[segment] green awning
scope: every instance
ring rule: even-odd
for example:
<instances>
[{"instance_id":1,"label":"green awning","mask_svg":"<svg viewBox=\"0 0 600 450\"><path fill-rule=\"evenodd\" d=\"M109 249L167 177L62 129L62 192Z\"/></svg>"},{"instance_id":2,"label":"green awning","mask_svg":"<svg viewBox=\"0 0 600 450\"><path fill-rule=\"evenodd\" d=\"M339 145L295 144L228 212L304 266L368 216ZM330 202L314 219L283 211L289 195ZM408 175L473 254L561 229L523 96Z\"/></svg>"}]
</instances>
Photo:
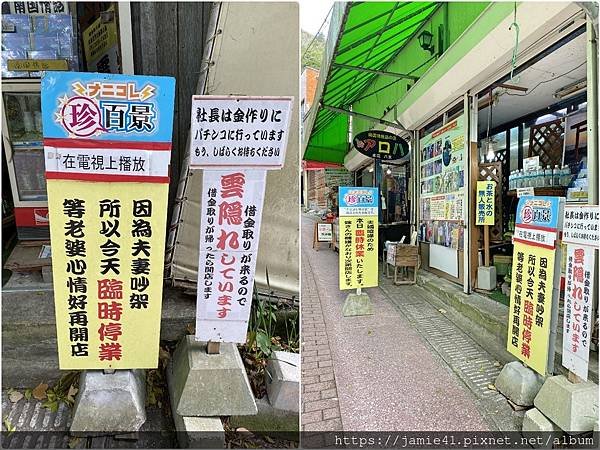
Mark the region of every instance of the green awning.
<instances>
[{"instance_id":1,"label":"green awning","mask_svg":"<svg viewBox=\"0 0 600 450\"><path fill-rule=\"evenodd\" d=\"M342 163L348 148L348 117L327 109L323 105L346 109L352 104L378 75L376 73L356 70L356 67L373 70L384 70L397 56L403 47L438 7L439 2L354 2L343 5L345 9L339 30L330 30L328 39L337 39L329 61L325 61L326 75L321 97L314 103L317 108L312 128L306 130L310 135L304 156L306 160L324 161Z\"/></svg>"}]
</instances>

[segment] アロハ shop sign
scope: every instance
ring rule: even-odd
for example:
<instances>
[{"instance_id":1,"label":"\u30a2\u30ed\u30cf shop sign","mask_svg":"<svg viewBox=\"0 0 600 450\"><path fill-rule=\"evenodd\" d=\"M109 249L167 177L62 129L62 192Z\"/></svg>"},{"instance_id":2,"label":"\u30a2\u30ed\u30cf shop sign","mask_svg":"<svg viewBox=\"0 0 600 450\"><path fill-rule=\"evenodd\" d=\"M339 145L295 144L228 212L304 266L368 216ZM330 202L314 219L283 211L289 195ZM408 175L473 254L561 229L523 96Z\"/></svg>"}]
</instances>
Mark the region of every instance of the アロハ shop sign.
<instances>
[{"instance_id":1,"label":"\u30a2\u30ed\u30cf shop sign","mask_svg":"<svg viewBox=\"0 0 600 450\"><path fill-rule=\"evenodd\" d=\"M356 135L353 140L353 144L359 153L371 158L383 160L396 160L402 158L407 155L409 151L409 147L407 142L399 136L389 132L377 130L369 130Z\"/></svg>"}]
</instances>

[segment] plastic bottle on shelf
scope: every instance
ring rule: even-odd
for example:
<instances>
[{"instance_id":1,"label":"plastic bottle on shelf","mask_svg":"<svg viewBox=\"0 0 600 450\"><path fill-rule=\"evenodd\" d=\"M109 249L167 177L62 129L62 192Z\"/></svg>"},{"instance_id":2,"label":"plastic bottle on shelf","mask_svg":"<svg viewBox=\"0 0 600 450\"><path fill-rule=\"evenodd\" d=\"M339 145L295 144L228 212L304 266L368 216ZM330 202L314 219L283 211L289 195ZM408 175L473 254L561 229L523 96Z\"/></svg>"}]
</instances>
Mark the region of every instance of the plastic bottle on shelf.
<instances>
[{"instance_id":1,"label":"plastic bottle on shelf","mask_svg":"<svg viewBox=\"0 0 600 450\"><path fill-rule=\"evenodd\" d=\"M509 177L509 190L514 190L515 172L516 171L511 171Z\"/></svg>"},{"instance_id":2,"label":"plastic bottle on shelf","mask_svg":"<svg viewBox=\"0 0 600 450\"><path fill-rule=\"evenodd\" d=\"M552 182L552 186L559 186L561 185L560 180L560 173L561 173L558 165L555 165L552 173L552 177L553 181Z\"/></svg>"},{"instance_id":3,"label":"plastic bottle on shelf","mask_svg":"<svg viewBox=\"0 0 600 450\"><path fill-rule=\"evenodd\" d=\"M570 184L571 180L571 173L570 169L568 165L564 165L562 171L562 186L566 187Z\"/></svg>"},{"instance_id":4,"label":"plastic bottle on shelf","mask_svg":"<svg viewBox=\"0 0 600 450\"><path fill-rule=\"evenodd\" d=\"M547 165L544 171L544 186L547 187L552 186L552 169L550 165Z\"/></svg>"}]
</instances>

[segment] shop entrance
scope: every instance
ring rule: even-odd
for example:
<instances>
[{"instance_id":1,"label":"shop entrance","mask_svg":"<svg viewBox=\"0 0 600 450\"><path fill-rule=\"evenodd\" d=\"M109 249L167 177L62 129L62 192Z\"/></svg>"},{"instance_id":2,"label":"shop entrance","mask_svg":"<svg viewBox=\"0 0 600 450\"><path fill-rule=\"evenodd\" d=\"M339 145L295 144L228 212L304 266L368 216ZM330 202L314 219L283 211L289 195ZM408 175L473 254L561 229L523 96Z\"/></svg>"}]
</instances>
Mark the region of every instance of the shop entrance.
<instances>
[{"instance_id":1,"label":"shop entrance","mask_svg":"<svg viewBox=\"0 0 600 450\"><path fill-rule=\"evenodd\" d=\"M510 294L510 266L512 258L512 239L518 197L527 189L530 194L564 197L568 203L588 203L587 167L586 36L583 26L515 71L512 79L508 76L492 84L478 95L477 181L495 181L495 222L489 229L489 245L484 242L482 226L472 226L471 243L471 273L472 287L477 289L477 267L483 266L488 250L490 263L497 267L497 288L489 294L506 305Z\"/></svg>"}]
</instances>

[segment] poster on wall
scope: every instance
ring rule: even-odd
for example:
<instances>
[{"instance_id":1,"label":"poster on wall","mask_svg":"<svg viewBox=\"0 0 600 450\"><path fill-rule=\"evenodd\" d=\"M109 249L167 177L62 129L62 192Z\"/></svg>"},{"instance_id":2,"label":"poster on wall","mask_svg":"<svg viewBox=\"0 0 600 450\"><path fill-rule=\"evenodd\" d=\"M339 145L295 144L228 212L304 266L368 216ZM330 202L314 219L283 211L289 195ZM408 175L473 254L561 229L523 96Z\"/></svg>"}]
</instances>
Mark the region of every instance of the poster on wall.
<instances>
[{"instance_id":1,"label":"poster on wall","mask_svg":"<svg viewBox=\"0 0 600 450\"><path fill-rule=\"evenodd\" d=\"M440 235L440 229L448 231L443 238L438 238L434 243L453 248L461 248L459 241L462 237L461 233L453 233L454 224L445 225L444 222L456 222L461 223L463 220L465 147L463 122L465 118L461 116L424 137L420 141L420 153L421 161L420 166L421 240L429 243L434 233Z\"/></svg>"},{"instance_id":2,"label":"poster on wall","mask_svg":"<svg viewBox=\"0 0 600 450\"><path fill-rule=\"evenodd\" d=\"M377 188L355 187L339 187L339 226L338 230L339 240L339 282L340 290L373 287L378 286L378 212L379 192Z\"/></svg>"},{"instance_id":3,"label":"poster on wall","mask_svg":"<svg viewBox=\"0 0 600 450\"><path fill-rule=\"evenodd\" d=\"M50 225L57 337L60 369L117 369L156 368L158 361L170 156L174 102L175 78L66 72L46 72L41 81L44 144Z\"/></svg>"},{"instance_id":4,"label":"poster on wall","mask_svg":"<svg viewBox=\"0 0 600 450\"><path fill-rule=\"evenodd\" d=\"M550 340L550 325L553 309L558 307L558 298L556 286L558 282L555 271L558 231L562 221L563 198L555 197L521 197L517 207L512 266L507 345L507 350L512 354L541 375L546 375L548 366L550 348L552 344Z\"/></svg>"}]
</instances>

